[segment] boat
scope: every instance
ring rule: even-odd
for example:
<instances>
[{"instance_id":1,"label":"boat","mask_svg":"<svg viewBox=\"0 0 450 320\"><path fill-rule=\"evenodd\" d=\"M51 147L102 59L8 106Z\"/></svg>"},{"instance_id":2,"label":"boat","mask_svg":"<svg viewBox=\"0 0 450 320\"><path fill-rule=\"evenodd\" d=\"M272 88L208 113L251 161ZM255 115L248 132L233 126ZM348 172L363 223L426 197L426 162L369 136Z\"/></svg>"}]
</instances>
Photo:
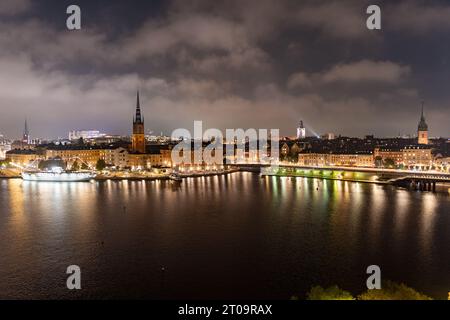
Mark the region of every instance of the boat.
<instances>
[{"instance_id":1,"label":"boat","mask_svg":"<svg viewBox=\"0 0 450 320\"><path fill-rule=\"evenodd\" d=\"M26 181L54 182L85 182L95 178L95 174L91 172L77 171L67 171L60 167L56 167L49 170L43 171L24 171L21 175L23 180Z\"/></svg>"},{"instance_id":2,"label":"boat","mask_svg":"<svg viewBox=\"0 0 450 320\"><path fill-rule=\"evenodd\" d=\"M182 177L175 173L173 173L169 175L169 179L176 182L181 182L183 181Z\"/></svg>"}]
</instances>

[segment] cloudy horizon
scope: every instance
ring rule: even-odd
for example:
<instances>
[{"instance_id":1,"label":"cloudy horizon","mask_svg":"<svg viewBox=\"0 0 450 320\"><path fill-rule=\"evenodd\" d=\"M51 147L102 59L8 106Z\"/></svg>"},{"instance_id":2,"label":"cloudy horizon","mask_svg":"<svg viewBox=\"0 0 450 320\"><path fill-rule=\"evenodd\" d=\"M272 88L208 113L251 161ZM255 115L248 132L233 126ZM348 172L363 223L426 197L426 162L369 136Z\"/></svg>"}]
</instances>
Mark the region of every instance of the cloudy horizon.
<instances>
[{"instance_id":1,"label":"cloudy horizon","mask_svg":"<svg viewBox=\"0 0 450 320\"><path fill-rule=\"evenodd\" d=\"M370 2L357 0L341 1L247 0L209 1L205 0L135 1L132 6L126 1L57 1L3 0L0 5L0 132L11 138L18 138L22 134L24 119L28 119L33 137L64 137L69 130L94 129L113 134L130 134L136 91L140 91L147 131L169 134L176 128L192 129L194 120L202 120L207 128L279 128L282 135L292 136L300 119L317 133L331 132L348 136L392 136L415 133L420 115L421 101L425 100L425 113L431 136L449 136L450 114L448 104L450 93L446 87L450 79L449 49L450 23L450 5L444 1L378 1L382 11L382 31L371 31L366 28L366 9ZM66 30L66 7L71 4L80 5L82 14L82 29L77 31Z\"/></svg>"}]
</instances>

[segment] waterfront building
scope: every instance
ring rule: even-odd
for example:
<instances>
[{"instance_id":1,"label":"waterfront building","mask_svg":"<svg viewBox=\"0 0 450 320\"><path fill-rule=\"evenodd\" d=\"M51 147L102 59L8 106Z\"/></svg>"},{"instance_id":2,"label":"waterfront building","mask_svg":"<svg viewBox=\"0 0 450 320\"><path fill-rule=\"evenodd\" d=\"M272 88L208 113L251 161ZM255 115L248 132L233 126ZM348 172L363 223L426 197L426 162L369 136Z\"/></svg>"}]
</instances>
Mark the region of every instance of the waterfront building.
<instances>
[{"instance_id":1,"label":"waterfront building","mask_svg":"<svg viewBox=\"0 0 450 320\"><path fill-rule=\"evenodd\" d=\"M422 108L421 117L418 126L418 144L422 145L426 145L429 143L428 136L428 126L425 120L424 113L424 107L422 102Z\"/></svg>"},{"instance_id":2,"label":"waterfront building","mask_svg":"<svg viewBox=\"0 0 450 320\"><path fill-rule=\"evenodd\" d=\"M144 118L141 113L140 103L139 90L137 93L136 113L133 119L133 127L132 142L131 151L134 153L139 153L144 154L146 151L145 129L144 122Z\"/></svg>"},{"instance_id":3,"label":"waterfront building","mask_svg":"<svg viewBox=\"0 0 450 320\"><path fill-rule=\"evenodd\" d=\"M130 152L128 155L128 167L134 170L144 170L156 167L161 168L166 167L172 167L172 162L171 153L172 147L171 145L151 144L146 146L146 150L145 153L134 153Z\"/></svg>"},{"instance_id":4,"label":"waterfront building","mask_svg":"<svg viewBox=\"0 0 450 320\"><path fill-rule=\"evenodd\" d=\"M70 167L76 162L81 166L84 162L89 168L94 168L99 160L104 160L107 165L119 168L123 168L128 167L128 151L123 147L111 145L107 146L89 145L54 145L46 147L44 153L47 160L58 158L64 161Z\"/></svg>"},{"instance_id":5,"label":"waterfront building","mask_svg":"<svg viewBox=\"0 0 450 320\"><path fill-rule=\"evenodd\" d=\"M298 157L298 164L301 166L315 166L319 167L326 166L355 167L374 167L374 159L373 154L333 154L305 153L300 153Z\"/></svg>"},{"instance_id":6,"label":"waterfront building","mask_svg":"<svg viewBox=\"0 0 450 320\"><path fill-rule=\"evenodd\" d=\"M431 168L433 164L433 160L432 149L424 146L413 146L402 149L403 157L403 163L406 168L413 169L427 170Z\"/></svg>"},{"instance_id":7,"label":"waterfront building","mask_svg":"<svg viewBox=\"0 0 450 320\"><path fill-rule=\"evenodd\" d=\"M149 169L153 167L162 167L164 166L163 157L159 152L155 153L137 154L130 153L128 156L128 163L129 167L133 170L145 170Z\"/></svg>"},{"instance_id":8,"label":"waterfront building","mask_svg":"<svg viewBox=\"0 0 450 320\"><path fill-rule=\"evenodd\" d=\"M445 157L439 154L435 159L433 164L436 170L442 171L445 172L450 172L450 156L447 156Z\"/></svg>"},{"instance_id":9,"label":"waterfront building","mask_svg":"<svg viewBox=\"0 0 450 320\"><path fill-rule=\"evenodd\" d=\"M114 150L113 166L117 168L117 169L121 169L128 168L129 166L129 154L127 150L123 148L119 148Z\"/></svg>"},{"instance_id":10,"label":"waterfront building","mask_svg":"<svg viewBox=\"0 0 450 320\"><path fill-rule=\"evenodd\" d=\"M14 164L24 167L30 166L31 165L39 160L42 160L44 157L35 150L25 149L15 149L6 152L6 160Z\"/></svg>"},{"instance_id":11,"label":"waterfront building","mask_svg":"<svg viewBox=\"0 0 450 320\"><path fill-rule=\"evenodd\" d=\"M101 154L102 153L100 148L89 146L79 146L61 145L59 146L52 146L48 147L45 151L45 158L48 160L57 158L63 160L70 167L76 162L80 165L85 164L91 168L95 167L98 160L102 159Z\"/></svg>"},{"instance_id":12,"label":"waterfront building","mask_svg":"<svg viewBox=\"0 0 450 320\"><path fill-rule=\"evenodd\" d=\"M378 147L374 149L374 158L376 166L380 166L384 165L382 164L387 162L392 161L395 166L399 166L403 165L404 162L403 153L402 149L394 148L386 148Z\"/></svg>"}]
</instances>

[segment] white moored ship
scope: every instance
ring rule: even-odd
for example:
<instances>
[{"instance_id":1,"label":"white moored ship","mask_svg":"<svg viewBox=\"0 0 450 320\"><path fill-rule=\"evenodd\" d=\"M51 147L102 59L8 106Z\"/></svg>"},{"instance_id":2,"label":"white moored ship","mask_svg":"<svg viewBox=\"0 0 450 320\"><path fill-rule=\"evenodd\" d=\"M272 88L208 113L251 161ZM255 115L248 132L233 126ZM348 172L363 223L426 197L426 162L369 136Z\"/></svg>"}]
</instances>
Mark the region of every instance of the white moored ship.
<instances>
[{"instance_id":1,"label":"white moored ship","mask_svg":"<svg viewBox=\"0 0 450 320\"><path fill-rule=\"evenodd\" d=\"M74 172L66 171L59 167L57 168L53 168L48 171L26 171L22 173L23 180L28 181L58 182L78 182L89 181L94 178L95 178L95 174L90 172Z\"/></svg>"}]
</instances>

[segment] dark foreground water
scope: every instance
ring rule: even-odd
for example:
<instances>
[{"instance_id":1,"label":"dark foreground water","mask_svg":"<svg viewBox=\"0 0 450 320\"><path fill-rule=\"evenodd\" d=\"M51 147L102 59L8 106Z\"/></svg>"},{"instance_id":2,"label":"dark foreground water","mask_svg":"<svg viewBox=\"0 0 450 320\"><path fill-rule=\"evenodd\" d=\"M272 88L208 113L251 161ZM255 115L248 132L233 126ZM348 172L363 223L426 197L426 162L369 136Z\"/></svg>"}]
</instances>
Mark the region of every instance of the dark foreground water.
<instances>
[{"instance_id":1,"label":"dark foreground water","mask_svg":"<svg viewBox=\"0 0 450 320\"><path fill-rule=\"evenodd\" d=\"M403 282L433 297L445 299L450 288L450 197L448 193L431 194L408 191L388 186L297 178L264 178L248 173L236 173L229 176L187 179L178 188L167 182L33 183L17 180L0 180L0 298L144 298L155 299L176 298L185 299L208 298L267 298L288 299L293 295L303 296L312 285L338 285L355 293L361 292L365 285L367 265L379 264L384 278ZM66 267L74 263L82 268L82 290L75 292L66 289Z\"/></svg>"}]
</instances>

